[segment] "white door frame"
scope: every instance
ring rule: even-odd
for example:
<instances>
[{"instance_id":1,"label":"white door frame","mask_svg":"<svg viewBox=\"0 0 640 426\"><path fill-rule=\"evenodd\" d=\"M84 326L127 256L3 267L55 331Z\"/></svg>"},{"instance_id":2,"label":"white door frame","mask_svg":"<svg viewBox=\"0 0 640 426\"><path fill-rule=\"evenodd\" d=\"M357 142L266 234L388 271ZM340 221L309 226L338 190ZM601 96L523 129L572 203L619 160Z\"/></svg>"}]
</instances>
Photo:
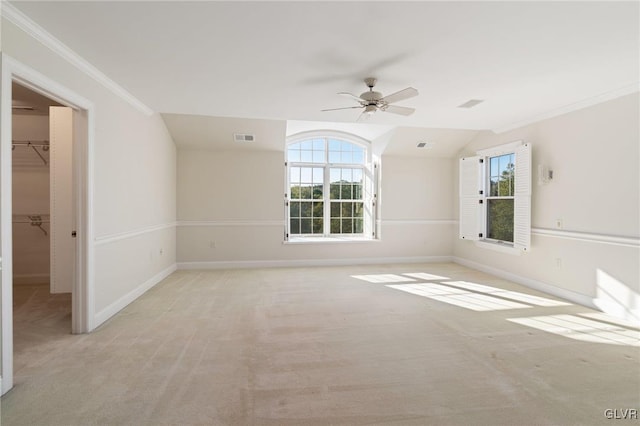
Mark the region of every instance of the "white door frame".
<instances>
[{"instance_id":1,"label":"white door frame","mask_svg":"<svg viewBox=\"0 0 640 426\"><path fill-rule=\"evenodd\" d=\"M0 297L1 301L1 360L0 364L1 394L7 393L13 386L13 321L12 218L12 114L11 106L12 96L11 85L14 81L63 105L74 109L74 138L73 145L74 189L77 239L72 298L72 333L84 333L92 331L94 327L93 267L94 263L93 240L93 150L95 109L92 103L71 90L56 82L5 54L0 52L0 253L2 260Z\"/></svg>"}]
</instances>

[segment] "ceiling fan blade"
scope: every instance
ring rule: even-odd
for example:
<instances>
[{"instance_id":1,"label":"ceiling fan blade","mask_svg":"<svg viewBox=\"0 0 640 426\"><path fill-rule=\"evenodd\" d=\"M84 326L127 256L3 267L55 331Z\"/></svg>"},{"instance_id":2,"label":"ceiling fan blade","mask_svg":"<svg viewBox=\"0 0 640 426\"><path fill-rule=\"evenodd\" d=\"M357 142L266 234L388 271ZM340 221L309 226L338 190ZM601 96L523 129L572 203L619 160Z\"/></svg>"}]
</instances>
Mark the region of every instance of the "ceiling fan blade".
<instances>
[{"instance_id":1,"label":"ceiling fan blade","mask_svg":"<svg viewBox=\"0 0 640 426\"><path fill-rule=\"evenodd\" d=\"M411 98L417 96L419 93L415 88L409 87L394 93L390 95L383 97L381 100L389 104Z\"/></svg>"},{"instance_id":2,"label":"ceiling fan blade","mask_svg":"<svg viewBox=\"0 0 640 426\"><path fill-rule=\"evenodd\" d=\"M334 111L338 110L353 109L357 109L364 108L361 106L355 106L351 107L345 107L339 108L325 109L321 110L321 112Z\"/></svg>"},{"instance_id":3,"label":"ceiling fan blade","mask_svg":"<svg viewBox=\"0 0 640 426\"><path fill-rule=\"evenodd\" d=\"M365 101L361 98L357 96L347 92L339 92L338 95L346 96L347 97L351 98L359 103L363 103L361 102Z\"/></svg>"},{"instance_id":4,"label":"ceiling fan blade","mask_svg":"<svg viewBox=\"0 0 640 426\"><path fill-rule=\"evenodd\" d=\"M382 109L383 111L401 115L408 116L412 114L416 111L415 110L414 108L405 107L393 105L388 105L387 107Z\"/></svg>"}]
</instances>

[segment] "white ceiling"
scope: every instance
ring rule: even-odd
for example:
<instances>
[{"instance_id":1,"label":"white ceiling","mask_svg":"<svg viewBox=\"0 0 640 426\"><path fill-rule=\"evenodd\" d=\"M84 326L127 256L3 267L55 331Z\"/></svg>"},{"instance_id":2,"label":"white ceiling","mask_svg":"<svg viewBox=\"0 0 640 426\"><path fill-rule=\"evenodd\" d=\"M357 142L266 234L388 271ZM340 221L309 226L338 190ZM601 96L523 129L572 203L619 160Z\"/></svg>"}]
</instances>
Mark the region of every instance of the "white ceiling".
<instances>
[{"instance_id":1,"label":"white ceiling","mask_svg":"<svg viewBox=\"0 0 640 426\"><path fill-rule=\"evenodd\" d=\"M215 1L185 2L150 1L136 2L55 2L16 1L11 2L30 18L167 119L168 114L187 115L260 119L336 122L355 122L359 110L319 112L323 109L353 105L350 100L335 94L344 90L358 95L366 89L361 79L370 76L378 77L378 91L388 94L412 85L421 95L398 104L418 109L414 115L407 117L377 113L370 123L417 128L480 129L504 128L612 94L637 90L639 77L639 2L219 2ZM482 99L486 101L472 109L455 108L470 99Z\"/></svg>"}]
</instances>

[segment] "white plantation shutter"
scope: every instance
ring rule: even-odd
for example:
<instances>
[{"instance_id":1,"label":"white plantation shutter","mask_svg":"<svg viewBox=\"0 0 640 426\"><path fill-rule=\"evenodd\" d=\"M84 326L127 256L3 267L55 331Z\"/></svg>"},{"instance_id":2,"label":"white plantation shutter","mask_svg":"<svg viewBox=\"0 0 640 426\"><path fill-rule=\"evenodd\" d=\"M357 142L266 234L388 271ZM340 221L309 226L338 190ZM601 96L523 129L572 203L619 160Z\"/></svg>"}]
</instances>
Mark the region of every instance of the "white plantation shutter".
<instances>
[{"instance_id":1,"label":"white plantation shutter","mask_svg":"<svg viewBox=\"0 0 640 426\"><path fill-rule=\"evenodd\" d=\"M461 158L459 162L460 214L459 215L459 238L469 240L478 240L482 228L483 206L480 202L482 198L481 191L482 187L483 165L481 162L482 157L471 157Z\"/></svg>"},{"instance_id":2,"label":"white plantation shutter","mask_svg":"<svg viewBox=\"0 0 640 426\"><path fill-rule=\"evenodd\" d=\"M523 251L530 251L531 219L531 144L527 143L522 145L515 150L516 157L515 172L515 195L514 218L514 247Z\"/></svg>"}]
</instances>

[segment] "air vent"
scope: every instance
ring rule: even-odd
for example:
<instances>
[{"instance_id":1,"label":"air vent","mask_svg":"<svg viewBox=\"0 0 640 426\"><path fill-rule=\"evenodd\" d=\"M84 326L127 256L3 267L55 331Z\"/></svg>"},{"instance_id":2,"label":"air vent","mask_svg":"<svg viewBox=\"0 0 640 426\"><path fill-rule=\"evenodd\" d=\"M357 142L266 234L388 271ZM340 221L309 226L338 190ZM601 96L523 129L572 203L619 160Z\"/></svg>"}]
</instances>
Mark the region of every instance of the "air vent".
<instances>
[{"instance_id":1,"label":"air vent","mask_svg":"<svg viewBox=\"0 0 640 426\"><path fill-rule=\"evenodd\" d=\"M30 111L34 111L35 109L33 107L29 106L14 105L13 107L12 105L12 110L17 110Z\"/></svg>"},{"instance_id":2,"label":"air vent","mask_svg":"<svg viewBox=\"0 0 640 426\"><path fill-rule=\"evenodd\" d=\"M433 144L429 142L418 142L416 146L417 148L426 149L432 148Z\"/></svg>"},{"instance_id":3,"label":"air vent","mask_svg":"<svg viewBox=\"0 0 640 426\"><path fill-rule=\"evenodd\" d=\"M458 106L458 108L465 108L467 109L472 108L483 102L484 102L484 100L472 99Z\"/></svg>"},{"instance_id":4,"label":"air vent","mask_svg":"<svg viewBox=\"0 0 640 426\"><path fill-rule=\"evenodd\" d=\"M234 133L234 141L237 142L254 142L255 140L255 135L252 134Z\"/></svg>"}]
</instances>

